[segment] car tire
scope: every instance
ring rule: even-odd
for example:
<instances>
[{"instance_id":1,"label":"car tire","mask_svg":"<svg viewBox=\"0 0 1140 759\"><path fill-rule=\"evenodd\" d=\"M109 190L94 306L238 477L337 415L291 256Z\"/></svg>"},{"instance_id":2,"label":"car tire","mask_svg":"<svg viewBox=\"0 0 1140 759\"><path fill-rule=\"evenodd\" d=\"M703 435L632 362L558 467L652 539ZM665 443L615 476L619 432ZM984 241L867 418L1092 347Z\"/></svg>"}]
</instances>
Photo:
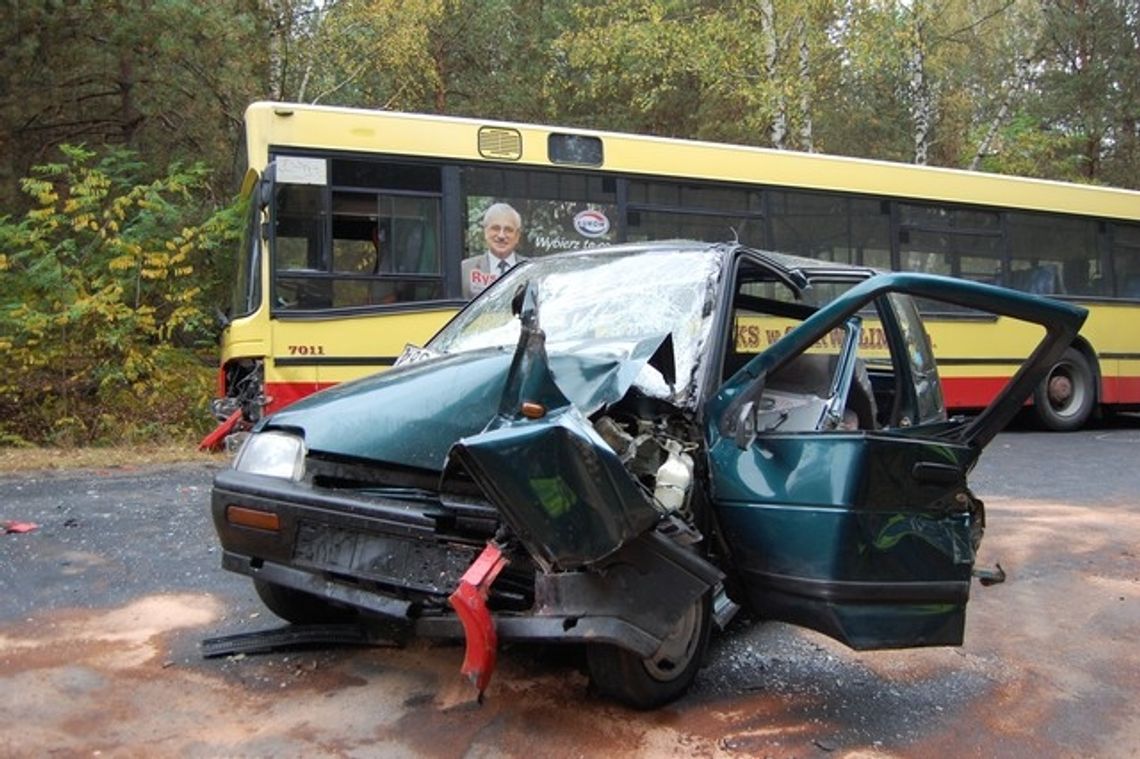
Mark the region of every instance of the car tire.
<instances>
[{"instance_id":1,"label":"car tire","mask_svg":"<svg viewBox=\"0 0 1140 759\"><path fill-rule=\"evenodd\" d=\"M311 594L258 579L253 579L255 590L265 606L277 616L293 624L326 624L352 621L357 615L352 609L335 605Z\"/></svg>"},{"instance_id":2,"label":"car tire","mask_svg":"<svg viewBox=\"0 0 1140 759\"><path fill-rule=\"evenodd\" d=\"M687 692L703 662L709 639L711 623L710 597L707 593L696 600L678 622L672 633L653 656L646 658L612 644L592 644L587 646L587 667L592 685L599 694L638 709L653 709L673 701Z\"/></svg>"},{"instance_id":3,"label":"car tire","mask_svg":"<svg viewBox=\"0 0 1140 759\"><path fill-rule=\"evenodd\" d=\"M1080 429L1089 419L1096 405L1096 390L1093 370L1084 355L1076 348L1068 348L1051 368L1034 392L1034 409L1040 423L1047 429L1055 431L1070 431Z\"/></svg>"}]
</instances>

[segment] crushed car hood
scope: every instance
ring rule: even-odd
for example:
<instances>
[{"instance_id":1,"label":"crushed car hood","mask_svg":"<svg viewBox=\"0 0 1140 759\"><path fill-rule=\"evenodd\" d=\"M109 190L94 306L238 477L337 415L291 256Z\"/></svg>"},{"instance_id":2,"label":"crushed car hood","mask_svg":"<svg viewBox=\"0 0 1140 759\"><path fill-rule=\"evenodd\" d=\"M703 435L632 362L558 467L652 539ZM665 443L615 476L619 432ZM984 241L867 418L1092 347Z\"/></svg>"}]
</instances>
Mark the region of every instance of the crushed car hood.
<instances>
[{"instance_id":1,"label":"crushed car hood","mask_svg":"<svg viewBox=\"0 0 1140 759\"><path fill-rule=\"evenodd\" d=\"M499 411L514 351L491 348L435 357L329 389L305 399L269 417L260 429L290 429L302 433L308 450L360 459L368 459L428 470L441 471L452 443L483 431ZM672 346L669 334L635 341L602 340L580 341L562 346L549 356L550 372L559 390L580 412L587 414L622 398L636 381L641 387L672 384Z\"/></svg>"}]
</instances>

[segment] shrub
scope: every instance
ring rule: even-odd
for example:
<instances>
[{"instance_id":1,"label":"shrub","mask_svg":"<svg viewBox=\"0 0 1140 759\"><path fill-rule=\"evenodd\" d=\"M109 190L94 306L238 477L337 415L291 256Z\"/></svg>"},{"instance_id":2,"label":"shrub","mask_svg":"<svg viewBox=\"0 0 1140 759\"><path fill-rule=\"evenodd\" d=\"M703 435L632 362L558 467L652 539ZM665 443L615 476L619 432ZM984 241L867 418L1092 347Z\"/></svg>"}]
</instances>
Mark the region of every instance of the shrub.
<instances>
[{"instance_id":1,"label":"shrub","mask_svg":"<svg viewBox=\"0 0 1140 759\"><path fill-rule=\"evenodd\" d=\"M213 376L212 303L218 280L209 259L234 232L224 213L211 218L202 201L206 176L202 166L172 166L163 177L141 182L142 165L127 151L112 151L100 157L83 147L63 146L63 161L35 167L21 185L32 205L21 219L0 218L0 275L6 284L0 293L0 356L7 370L0 379L0 442L72 445L164 438L187 438L210 425L205 405L211 393Z\"/></svg>"}]
</instances>

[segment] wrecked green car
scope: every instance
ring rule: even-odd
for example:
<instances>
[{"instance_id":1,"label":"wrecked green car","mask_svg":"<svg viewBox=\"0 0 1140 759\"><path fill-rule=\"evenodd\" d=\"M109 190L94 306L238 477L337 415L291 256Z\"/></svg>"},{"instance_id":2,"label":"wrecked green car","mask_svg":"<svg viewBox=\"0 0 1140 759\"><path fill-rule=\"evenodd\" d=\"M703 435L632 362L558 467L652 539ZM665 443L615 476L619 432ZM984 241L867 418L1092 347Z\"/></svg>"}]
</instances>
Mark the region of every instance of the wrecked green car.
<instances>
[{"instance_id":1,"label":"wrecked green car","mask_svg":"<svg viewBox=\"0 0 1140 759\"><path fill-rule=\"evenodd\" d=\"M966 480L982 449L1014 415L1075 335L1085 312L1071 305L957 279L872 270L757 251L733 244L670 242L628 245L531 260L515 268L460 312L423 348L407 350L395 369L313 395L261 421L213 485L212 508L225 568L251 577L268 608L294 624L341 621L383 625L395 636L467 639L463 669L482 693L492 673L498 640L584 643L590 676L599 693L648 709L682 696L697 674L712 626L723 627L742 604L754 618L782 620L817 630L858 649L961 644L975 557L984 527L984 509ZM948 418L917 302L1003 314L1038 326L1041 342L992 405L972 418Z\"/></svg>"}]
</instances>

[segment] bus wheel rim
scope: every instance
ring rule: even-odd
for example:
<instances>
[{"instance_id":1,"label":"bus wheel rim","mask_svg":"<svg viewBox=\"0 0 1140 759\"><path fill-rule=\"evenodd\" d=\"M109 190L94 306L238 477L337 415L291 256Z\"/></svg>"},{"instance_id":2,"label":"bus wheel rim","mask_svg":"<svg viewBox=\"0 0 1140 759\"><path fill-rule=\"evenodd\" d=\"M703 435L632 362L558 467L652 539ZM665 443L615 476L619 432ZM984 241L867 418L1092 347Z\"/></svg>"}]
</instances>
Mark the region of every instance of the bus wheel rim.
<instances>
[{"instance_id":1,"label":"bus wheel rim","mask_svg":"<svg viewBox=\"0 0 1140 759\"><path fill-rule=\"evenodd\" d=\"M1075 414L1082 406L1085 394L1089 390L1067 363L1055 367L1048 379L1047 390L1047 396L1050 406L1054 412L1060 416L1069 416Z\"/></svg>"}]
</instances>

